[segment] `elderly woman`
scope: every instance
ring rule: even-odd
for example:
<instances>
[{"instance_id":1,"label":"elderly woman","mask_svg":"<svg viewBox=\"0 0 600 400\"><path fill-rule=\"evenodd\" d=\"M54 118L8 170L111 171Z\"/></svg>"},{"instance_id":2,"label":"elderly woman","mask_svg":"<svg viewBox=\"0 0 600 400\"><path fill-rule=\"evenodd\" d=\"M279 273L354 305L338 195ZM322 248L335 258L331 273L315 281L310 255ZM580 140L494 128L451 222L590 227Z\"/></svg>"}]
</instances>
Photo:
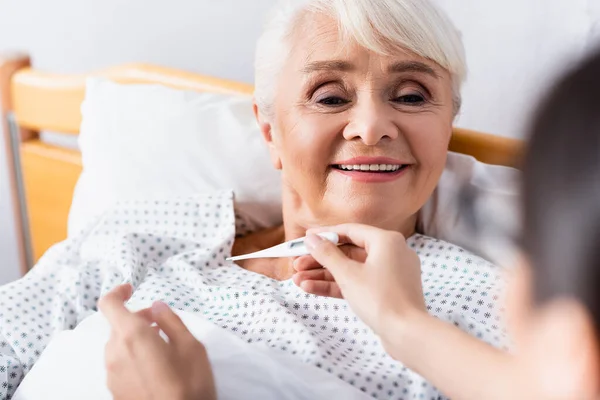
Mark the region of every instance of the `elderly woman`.
<instances>
[{"instance_id":1,"label":"elderly woman","mask_svg":"<svg viewBox=\"0 0 600 400\"><path fill-rule=\"evenodd\" d=\"M407 289L418 306L497 346L503 340L497 324L498 272L492 265L456 247L415 233L417 214L433 192L444 167L454 119L460 107L460 87L466 72L463 48L457 31L443 13L427 0L314 0L285 3L273 15L257 45L255 115L270 151L273 165L282 171L284 226L240 236L236 234L232 196L221 193L162 202L148 201L114 206L89 230L52 249L32 272L22 279L0 289L0 399L11 395L55 332L74 327L95 308L97 300L120 283L129 282L134 290L120 285L100 306L114 328L107 349L108 384L116 398L144 398L144 393L170 393L168 398L186 398L213 390L199 383L209 370L203 348L162 303L137 314L129 314L122 304L127 299L138 304L162 300L174 309L192 311L256 346L266 346L324 371L373 397L439 398L438 390L387 354L377 335L353 313L344 300L304 293L327 294L327 271L319 270L298 288L291 279L297 268L290 259L252 260L236 264L225 262L225 257L254 251L305 235L307 229L349 222L395 231L407 239L402 245L419 253L421 268ZM143 221L120 223L122 216L138 212L170 216L161 227ZM148 323L154 320L172 340L166 345ZM360 249L348 246L344 251L360 258ZM426 303L421 292L420 274L423 278ZM398 254L415 258L412 250Z\"/></svg>"}]
</instances>

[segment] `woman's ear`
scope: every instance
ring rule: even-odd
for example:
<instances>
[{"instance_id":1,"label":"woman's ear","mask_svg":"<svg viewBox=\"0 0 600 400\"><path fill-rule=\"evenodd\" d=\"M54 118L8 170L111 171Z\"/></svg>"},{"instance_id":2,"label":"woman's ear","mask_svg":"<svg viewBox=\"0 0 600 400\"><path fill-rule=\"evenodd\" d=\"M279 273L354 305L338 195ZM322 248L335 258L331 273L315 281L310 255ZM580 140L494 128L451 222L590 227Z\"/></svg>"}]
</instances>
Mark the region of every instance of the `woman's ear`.
<instances>
[{"instance_id":1,"label":"woman's ear","mask_svg":"<svg viewBox=\"0 0 600 400\"><path fill-rule=\"evenodd\" d=\"M273 165L276 169L280 170L282 166L279 150L276 145L273 135L273 125L271 121L266 118L259 108L255 100L253 100L253 109L259 128L264 139L268 147Z\"/></svg>"},{"instance_id":2,"label":"woman's ear","mask_svg":"<svg viewBox=\"0 0 600 400\"><path fill-rule=\"evenodd\" d=\"M539 393L539 398L550 399L597 399L600 392L600 380L598 339L591 316L582 304L577 301L569 299L558 299L543 307L532 321L531 328L527 342L527 349L522 349L522 356L526 356L529 360L524 360L529 366L535 391Z\"/></svg>"}]
</instances>

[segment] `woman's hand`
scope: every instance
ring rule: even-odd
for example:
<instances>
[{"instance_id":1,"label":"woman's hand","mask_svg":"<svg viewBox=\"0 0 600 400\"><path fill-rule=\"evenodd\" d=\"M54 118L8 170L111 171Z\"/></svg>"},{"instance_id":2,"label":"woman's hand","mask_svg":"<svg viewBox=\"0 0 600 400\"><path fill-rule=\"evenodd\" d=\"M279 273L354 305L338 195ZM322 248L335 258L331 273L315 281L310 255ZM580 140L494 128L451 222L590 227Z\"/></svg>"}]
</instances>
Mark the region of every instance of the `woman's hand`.
<instances>
[{"instance_id":1,"label":"woman's hand","mask_svg":"<svg viewBox=\"0 0 600 400\"><path fill-rule=\"evenodd\" d=\"M293 277L293 281L306 292L320 296L338 298L343 298L341 291L331 272L322 266L311 254L297 258L292 265L296 271ZM343 244L338 247L349 259L359 262L365 262L367 255L364 249L351 244ZM320 232L320 231L307 231L310 232Z\"/></svg>"},{"instance_id":2,"label":"woman's hand","mask_svg":"<svg viewBox=\"0 0 600 400\"><path fill-rule=\"evenodd\" d=\"M296 274L293 279L296 284L309 293L345 298L358 316L386 341L384 333L389 332L389 322L408 321L414 316L426 314L421 278L420 260L415 252L409 248L404 237L400 233L387 231L365 225L348 224L308 231L306 244L311 252L311 256L304 256L295 261ZM315 234L326 231L338 233L340 241L354 246L343 250Z\"/></svg>"},{"instance_id":3,"label":"woman's hand","mask_svg":"<svg viewBox=\"0 0 600 400\"><path fill-rule=\"evenodd\" d=\"M157 302L150 308L134 313L128 312L123 303L130 298L132 293L131 285L126 284L117 287L99 300L98 307L111 324L111 336L105 348L105 361L107 372L107 384L115 400L144 399L175 399L179 400L216 399L216 392L212 371L205 348L187 329L178 316L163 303ZM169 339L167 343L159 334L159 329L163 331ZM152 327L151 323L156 323L157 327Z\"/></svg>"}]
</instances>

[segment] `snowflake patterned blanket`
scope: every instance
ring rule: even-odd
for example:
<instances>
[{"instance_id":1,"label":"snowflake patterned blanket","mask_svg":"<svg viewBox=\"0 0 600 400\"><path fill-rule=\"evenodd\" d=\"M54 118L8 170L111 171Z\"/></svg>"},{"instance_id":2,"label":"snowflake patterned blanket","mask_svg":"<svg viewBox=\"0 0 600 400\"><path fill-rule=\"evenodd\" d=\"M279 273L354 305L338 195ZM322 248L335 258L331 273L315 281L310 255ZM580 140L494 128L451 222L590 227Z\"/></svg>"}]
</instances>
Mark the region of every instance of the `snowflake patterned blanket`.
<instances>
[{"instance_id":1,"label":"snowflake patterned blanket","mask_svg":"<svg viewBox=\"0 0 600 400\"><path fill-rule=\"evenodd\" d=\"M114 206L82 231L50 249L32 270L23 278L0 288L0 400L11 398L27 374L31 373L31 387L35 377L36 364L45 349L57 348L75 334L85 343L86 337L83 321L101 321L95 312L98 298L120 283L130 282L135 289L129 306L149 305L156 300L162 300L191 320L199 321L195 334L204 340L218 330L256 358L272 355L272 362L264 364L263 372L252 375L249 386L270 387L277 392L272 372L284 374L281 365L288 365L300 379L287 378L294 386L285 386L285 392L303 398L295 393L308 393L302 383L325 382L313 392L327 394L327 384L359 397L364 395L380 398L444 398L436 388L386 354L377 336L353 313L344 300L318 297L304 293L290 281L277 281L247 270L227 261L236 233L236 218L231 191L182 198L123 202ZM500 296L505 283L500 269L456 246L422 235L415 235L407 241L420 255L425 296L429 312L500 348L505 342L500 316ZM85 359L79 357L70 364L54 368L55 376L65 382L84 381ZM237 380L237 371L215 361L216 378L220 389ZM232 360L219 354L228 346L210 344L206 344L212 360ZM103 338L89 341L90 352L101 351ZM40 364L40 370L52 371L52 356ZM64 394L45 391L46 398L66 398ZM261 371L261 363L255 363L255 371Z\"/></svg>"}]
</instances>

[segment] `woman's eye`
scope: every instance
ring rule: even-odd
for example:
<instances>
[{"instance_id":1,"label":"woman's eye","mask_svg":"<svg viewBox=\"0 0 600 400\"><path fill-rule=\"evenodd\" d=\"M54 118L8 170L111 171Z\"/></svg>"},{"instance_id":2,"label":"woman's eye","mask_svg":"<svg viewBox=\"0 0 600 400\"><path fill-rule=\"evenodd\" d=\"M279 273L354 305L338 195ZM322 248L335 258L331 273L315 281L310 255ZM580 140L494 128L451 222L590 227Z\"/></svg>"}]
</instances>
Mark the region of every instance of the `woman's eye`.
<instances>
[{"instance_id":1,"label":"woman's eye","mask_svg":"<svg viewBox=\"0 0 600 400\"><path fill-rule=\"evenodd\" d=\"M425 102L425 97L419 94L407 94L409 95L404 95L399 97L394 100L395 102L404 104L413 105L417 105L421 104Z\"/></svg>"},{"instance_id":2,"label":"woman's eye","mask_svg":"<svg viewBox=\"0 0 600 400\"><path fill-rule=\"evenodd\" d=\"M322 105L331 106L340 106L344 105L348 103L348 100L344 99L340 97L330 96L331 97L326 97L318 100L317 103Z\"/></svg>"}]
</instances>

